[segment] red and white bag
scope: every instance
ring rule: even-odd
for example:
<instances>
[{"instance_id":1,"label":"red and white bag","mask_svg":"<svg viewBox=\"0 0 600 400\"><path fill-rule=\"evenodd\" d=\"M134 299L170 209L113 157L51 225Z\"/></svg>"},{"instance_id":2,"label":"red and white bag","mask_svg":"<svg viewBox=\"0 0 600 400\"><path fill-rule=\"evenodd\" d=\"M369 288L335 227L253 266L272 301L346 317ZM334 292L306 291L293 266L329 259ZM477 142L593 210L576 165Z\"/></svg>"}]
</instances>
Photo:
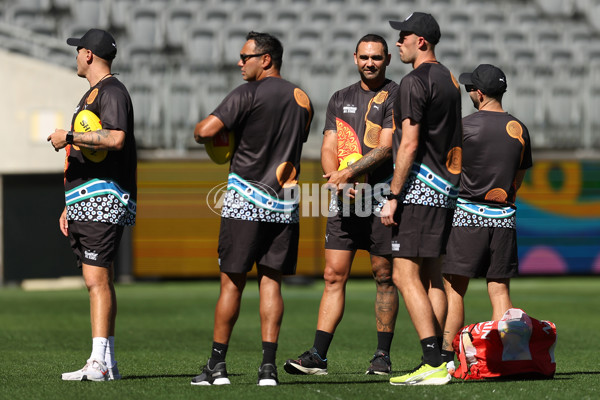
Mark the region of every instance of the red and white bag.
<instances>
[{"instance_id":1,"label":"red and white bag","mask_svg":"<svg viewBox=\"0 0 600 400\"><path fill-rule=\"evenodd\" d=\"M554 351L557 337L555 324L549 321L541 321L527 315L523 310L513 308L508 310L500 320L483 322L466 326L459 331L453 342L453 347L460 363L453 376L464 380L489 378L513 375L542 376L551 377L555 374L556 366Z\"/></svg>"}]
</instances>

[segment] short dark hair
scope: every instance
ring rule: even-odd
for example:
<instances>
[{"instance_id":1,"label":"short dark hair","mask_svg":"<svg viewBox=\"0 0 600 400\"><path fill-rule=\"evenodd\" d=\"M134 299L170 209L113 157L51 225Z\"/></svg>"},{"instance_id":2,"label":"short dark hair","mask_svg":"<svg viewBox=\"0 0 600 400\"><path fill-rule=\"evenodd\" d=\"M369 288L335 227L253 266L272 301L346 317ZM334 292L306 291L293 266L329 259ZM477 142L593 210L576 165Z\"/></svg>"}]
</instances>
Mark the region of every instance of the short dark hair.
<instances>
[{"instance_id":1,"label":"short dark hair","mask_svg":"<svg viewBox=\"0 0 600 400\"><path fill-rule=\"evenodd\" d=\"M255 41L256 51L260 53L265 53L270 55L273 65L277 70L281 69L283 53L283 47L281 43L277 38L270 34L251 31L246 37L246 40L252 40Z\"/></svg>"},{"instance_id":2,"label":"short dark hair","mask_svg":"<svg viewBox=\"0 0 600 400\"><path fill-rule=\"evenodd\" d=\"M373 42L380 43L383 45L383 49L386 56L389 54L388 50L388 46L386 41L382 36L375 34L368 34L364 36L358 41L355 51L356 52L358 51L358 47L361 43L366 42Z\"/></svg>"}]
</instances>

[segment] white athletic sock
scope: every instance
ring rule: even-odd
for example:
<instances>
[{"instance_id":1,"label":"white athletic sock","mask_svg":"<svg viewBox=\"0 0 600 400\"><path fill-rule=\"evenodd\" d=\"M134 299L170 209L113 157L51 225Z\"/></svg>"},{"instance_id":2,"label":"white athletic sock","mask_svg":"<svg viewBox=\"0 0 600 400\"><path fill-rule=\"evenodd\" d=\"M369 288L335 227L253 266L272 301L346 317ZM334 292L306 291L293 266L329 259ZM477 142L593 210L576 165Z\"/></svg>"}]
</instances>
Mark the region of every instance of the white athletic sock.
<instances>
[{"instance_id":1,"label":"white athletic sock","mask_svg":"<svg viewBox=\"0 0 600 400\"><path fill-rule=\"evenodd\" d=\"M105 360L105 356L108 343L108 339L107 338L99 337L94 337L93 340L93 347L92 352L90 357L91 359L95 359L104 362Z\"/></svg>"},{"instance_id":2,"label":"white athletic sock","mask_svg":"<svg viewBox=\"0 0 600 400\"><path fill-rule=\"evenodd\" d=\"M114 344L115 337L113 336L109 336L108 339L108 343L106 347L105 358L105 362L107 366L107 367L112 368L116 363L115 359Z\"/></svg>"}]
</instances>

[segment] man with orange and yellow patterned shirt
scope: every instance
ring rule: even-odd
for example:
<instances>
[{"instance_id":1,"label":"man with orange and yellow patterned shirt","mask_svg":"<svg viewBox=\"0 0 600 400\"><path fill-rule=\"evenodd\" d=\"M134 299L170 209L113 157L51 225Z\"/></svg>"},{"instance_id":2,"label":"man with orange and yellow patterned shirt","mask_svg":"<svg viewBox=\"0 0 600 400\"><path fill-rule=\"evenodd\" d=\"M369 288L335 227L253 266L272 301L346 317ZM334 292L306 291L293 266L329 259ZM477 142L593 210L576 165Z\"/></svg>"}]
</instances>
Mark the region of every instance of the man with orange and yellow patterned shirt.
<instances>
[{"instance_id":1,"label":"man with orange and yellow patterned shirt","mask_svg":"<svg viewBox=\"0 0 600 400\"><path fill-rule=\"evenodd\" d=\"M332 341L335 330L342 318L345 304L345 290L352 263L357 250L361 249L370 252L372 269L377 289L375 308L378 344L366 374L389 374L391 370L390 350L398 308L398 293L393 284L390 253L391 230L381 223L379 212L383 204L382 196L377 196L377 190L383 186L387 189L392 172L391 148L394 129L393 106L396 94L397 84L386 78L385 72L391 58L386 42L380 35L368 34L359 40L353 57L362 80L337 92L332 96L328 105L321 156L324 177L341 192L354 191L353 183L360 180L368 185L369 191L359 192L355 202L346 193L340 201L335 195L330 206L330 215L327 222L325 241L325 288L322 296L313 347L296 359L286 360L285 371L292 374L314 374L321 375L327 373L327 351ZM359 160L343 168L353 158Z\"/></svg>"}]
</instances>

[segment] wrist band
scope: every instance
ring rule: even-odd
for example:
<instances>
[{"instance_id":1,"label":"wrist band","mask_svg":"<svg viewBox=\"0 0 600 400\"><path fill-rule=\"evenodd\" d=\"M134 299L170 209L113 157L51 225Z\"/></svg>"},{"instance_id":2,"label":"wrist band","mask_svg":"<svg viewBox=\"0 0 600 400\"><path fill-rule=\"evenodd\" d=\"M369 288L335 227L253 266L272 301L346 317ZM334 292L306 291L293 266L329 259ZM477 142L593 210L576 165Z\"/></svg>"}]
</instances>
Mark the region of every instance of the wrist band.
<instances>
[{"instance_id":1,"label":"wrist band","mask_svg":"<svg viewBox=\"0 0 600 400\"><path fill-rule=\"evenodd\" d=\"M72 131L68 131L66 136L66 140L67 144L71 144L71 146L74 142L74 132Z\"/></svg>"},{"instance_id":2,"label":"wrist band","mask_svg":"<svg viewBox=\"0 0 600 400\"><path fill-rule=\"evenodd\" d=\"M395 194L391 193L387 195L386 194L386 199L389 200L399 200L401 196L400 194Z\"/></svg>"}]
</instances>

